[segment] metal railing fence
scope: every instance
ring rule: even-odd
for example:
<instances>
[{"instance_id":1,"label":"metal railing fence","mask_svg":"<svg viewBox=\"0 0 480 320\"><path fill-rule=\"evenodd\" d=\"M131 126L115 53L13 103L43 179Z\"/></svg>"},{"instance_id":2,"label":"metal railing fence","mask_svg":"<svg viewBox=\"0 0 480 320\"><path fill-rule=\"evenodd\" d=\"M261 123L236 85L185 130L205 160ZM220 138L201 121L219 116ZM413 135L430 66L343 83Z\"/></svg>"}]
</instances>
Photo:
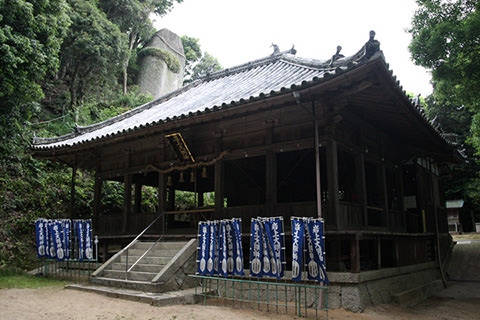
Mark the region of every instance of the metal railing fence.
<instances>
[{"instance_id":1,"label":"metal railing fence","mask_svg":"<svg viewBox=\"0 0 480 320\"><path fill-rule=\"evenodd\" d=\"M278 281L272 280L256 280L248 279L198 275L189 275L198 279L201 287L201 292L196 291L196 295L203 297L203 302L205 306L208 301L218 304L230 305L233 307L256 307L258 310L267 312L274 311L277 313L293 314L299 317L308 317L315 314L315 319L319 319L319 311L323 312L324 319L328 319L328 287L311 283Z\"/></svg>"}]
</instances>

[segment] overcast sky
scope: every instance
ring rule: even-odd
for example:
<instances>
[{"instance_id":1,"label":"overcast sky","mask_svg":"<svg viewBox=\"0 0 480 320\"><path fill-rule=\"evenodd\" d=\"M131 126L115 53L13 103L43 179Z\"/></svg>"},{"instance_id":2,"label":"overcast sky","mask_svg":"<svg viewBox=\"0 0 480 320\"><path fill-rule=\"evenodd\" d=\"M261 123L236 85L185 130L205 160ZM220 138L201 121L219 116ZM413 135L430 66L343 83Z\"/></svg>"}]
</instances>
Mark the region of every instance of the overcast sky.
<instances>
[{"instance_id":1,"label":"overcast sky","mask_svg":"<svg viewBox=\"0 0 480 320\"><path fill-rule=\"evenodd\" d=\"M406 31L410 26L413 14L416 8L415 0L358 0L354 1L346 0L236 0L184 0L163 18L157 18L154 25L158 29L166 28L181 36L185 35L198 38L202 49L217 58L223 68L230 67L270 55L273 51L272 43L279 45L281 51L286 50L295 45L297 56L322 60L328 60L335 52L337 45L342 45L342 53L346 56L355 54L368 39L370 29L376 31L376 39L380 41L382 50L393 73L407 92L421 93L424 97L432 92L431 77L426 69L413 65L408 48L412 36Z\"/></svg>"}]
</instances>

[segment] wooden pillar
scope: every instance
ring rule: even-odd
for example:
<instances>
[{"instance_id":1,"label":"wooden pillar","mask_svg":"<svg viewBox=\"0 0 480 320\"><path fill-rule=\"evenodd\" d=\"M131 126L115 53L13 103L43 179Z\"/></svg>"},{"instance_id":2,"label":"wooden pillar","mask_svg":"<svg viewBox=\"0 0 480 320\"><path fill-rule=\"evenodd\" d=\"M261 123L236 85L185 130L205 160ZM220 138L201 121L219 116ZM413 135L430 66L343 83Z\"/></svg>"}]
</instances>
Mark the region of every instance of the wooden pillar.
<instances>
[{"instance_id":1,"label":"wooden pillar","mask_svg":"<svg viewBox=\"0 0 480 320\"><path fill-rule=\"evenodd\" d=\"M101 194L103 185L103 179L96 174L95 176L94 195L94 204L93 208L94 214L93 225L94 229L98 230L98 226L100 211Z\"/></svg>"},{"instance_id":2,"label":"wooden pillar","mask_svg":"<svg viewBox=\"0 0 480 320\"><path fill-rule=\"evenodd\" d=\"M381 245L381 239L379 235L375 240L376 246L377 264L377 268L380 269L382 268L382 264Z\"/></svg>"},{"instance_id":3,"label":"wooden pillar","mask_svg":"<svg viewBox=\"0 0 480 320\"><path fill-rule=\"evenodd\" d=\"M127 231L128 219L129 216L131 211L131 206L132 198L131 200L132 175L127 173L124 177L124 200L123 209L122 230L123 234Z\"/></svg>"},{"instance_id":4,"label":"wooden pillar","mask_svg":"<svg viewBox=\"0 0 480 320\"><path fill-rule=\"evenodd\" d=\"M269 150L266 155L266 210L267 216L275 216L275 207L277 200L277 177L276 173L277 169L276 154L271 150Z\"/></svg>"},{"instance_id":5,"label":"wooden pillar","mask_svg":"<svg viewBox=\"0 0 480 320\"><path fill-rule=\"evenodd\" d=\"M159 172L158 175L158 190L157 195L158 193L157 204L157 215L161 215L164 214L165 210L165 202L166 194L165 181L165 177L163 173ZM166 222L165 215L161 220L161 230L162 234L166 234Z\"/></svg>"},{"instance_id":6,"label":"wooden pillar","mask_svg":"<svg viewBox=\"0 0 480 320\"><path fill-rule=\"evenodd\" d=\"M141 211L142 192L142 184L140 183L135 183L134 197L134 213L140 213Z\"/></svg>"},{"instance_id":7,"label":"wooden pillar","mask_svg":"<svg viewBox=\"0 0 480 320\"><path fill-rule=\"evenodd\" d=\"M214 218L219 218L223 217L224 199L224 160L222 159L215 162L214 173L215 174L214 178L215 200L215 211Z\"/></svg>"},{"instance_id":8,"label":"wooden pillar","mask_svg":"<svg viewBox=\"0 0 480 320\"><path fill-rule=\"evenodd\" d=\"M387 183L386 172L386 168L384 163L382 163L379 169L380 171L380 182L381 186L380 190L382 193L383 204L384 212L384 216L382 220L383 223L384 221L384 225L388 227L392 227L392 224L390 220L388 204L388 198Z\"/></svg>"},{"instance_id":9,"label":"wooden pillar","mask_svg":"<svg viewBox=\"0 0 480 320\"><path fill-rule=\"evenodd\" d=\"M322 206L322 201L321 178L321 172L320 153L320 149L319 151L320 145L319 138L318 121L316 118L314 121L314 142L315 162L315 166L316 188L316 197L317 215L318 219L323 217ZM315 106L313 106L314 117L316 114Z\"/></svg>"},{"instance_id":10,"label":"wooden pillar","mask_svg":"<svg viewBox=\"0 0 480 320\"><path fill-rule=\"evenodd\" d=\"M365 166L365 159L363 153L359 153L355 160L357 180L358 182L358 190L357 190L359 197L360 204L362 205L363 214L364 220L363 218L363 223L365 226L368 225L368 221L367 200L366 183Z\"/></svg>"},{"instance_id":11,"label":"wooden pillar","mask_svg":"<svg viewBox=\"0 0 480 320\"><path fill-rule=\"evenodd\" d=\"M338 174L338 165L337 144L335 140L330 140L326 146L327 168L328 190L328 197L329 209L335 218L337 230L341 229L342 223L341 218L339 212L339 197Z\"/></svg>"},{"instance_id":12,"label":"wooden pillar","mask_svg":"<svg viewBox=\"0 0 480 320\"><path fill-rule=\"evenodd\" d=\"M360 235L356 234L351 238L350 243L350 251L351 271L352 273L356 273L360 272L360 246L359 242L360 242L359 236Z\"/></svg>"},{"instance_id":13,"label":"wooden pillar","mask_svg":"<svg viewBox=\"0 0 480 320\"><path fill-rule=\"evenodd\" d=\"M400 203L400 207L402 218L403 225L402 228L403 232L407 230L406 214L405 203L404 198L405 200L403 177L403 166L395 166L395 174L399 182L399 187Z\"/></svg>"},{"instance_id":14,"label":"wooden pillar","mask_svg":"<svg viewBox=\"0 0 480 320\"><path fill-rule=\"evenodd\" d=\"M70 218L75 218L74 215L75 196L75 192L76 178L77 169L76 158L73 166L72 167L71 183L70 198L70 215L69 213Z\"/></svg>"}]
</instances>

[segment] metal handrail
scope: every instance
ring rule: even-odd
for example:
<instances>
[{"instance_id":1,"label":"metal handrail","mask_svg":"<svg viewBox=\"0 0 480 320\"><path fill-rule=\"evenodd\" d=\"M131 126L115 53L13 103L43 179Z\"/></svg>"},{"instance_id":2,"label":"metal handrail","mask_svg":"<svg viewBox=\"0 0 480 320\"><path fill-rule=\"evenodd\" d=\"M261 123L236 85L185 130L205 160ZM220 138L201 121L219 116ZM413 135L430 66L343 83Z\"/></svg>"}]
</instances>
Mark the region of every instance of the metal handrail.
<instances>
[{"instance_id":1,"label":"metal handrail","mask_svg":"<svg viewBox=\"0 0 480 320\"><path fill-rule=\"evenodd\" d=\"M126 253L125 275L125 280L127 280L127 276L131 269L137 264L139 260L145 256L147 252L151 250L151 249L163 236L162 234L153 245L148 249L146 253L144 253L129 269L128 266L128 252L129 248L135 244L138 239L154 224L158 221L158 219L164 216L165 214L163 211L159 216L154 219L148 226L131 241L131 242L121 251Z\"/></svg>"},{"instance_id":2,"label":"metal handrail","mask_svg":"<svg viewBox=\"0 0 480 320\"><path fill-rule=\"evenodd\" d=\"M144 252L130 267L126 272L128 273L129 272L136 266L141 259L147 255L158 242L162 239L163 239L163 235L162 235ZM128 267L128 264L127 265Z\"/></svg>"}]
</instances>

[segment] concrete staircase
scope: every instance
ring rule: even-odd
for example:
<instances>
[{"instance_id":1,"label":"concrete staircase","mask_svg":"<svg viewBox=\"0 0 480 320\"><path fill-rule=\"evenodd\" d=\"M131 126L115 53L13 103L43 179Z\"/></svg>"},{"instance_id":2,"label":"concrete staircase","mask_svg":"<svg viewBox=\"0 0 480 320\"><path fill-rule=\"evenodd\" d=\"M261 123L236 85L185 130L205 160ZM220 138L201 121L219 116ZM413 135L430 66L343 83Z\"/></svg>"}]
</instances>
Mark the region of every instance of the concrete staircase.
<instances>
[{"instance_id":1,"label":"concrete staircase","mask_svg":"<svg viewBox=\"0 0 480 320\"><path fill-rule=\"evenodd\" d=\"M90 280L93 283L106 286L137 290L148 292L163 292L188 288L194 286L194 279L190 279L187 275L195 273L195 253L197 245L196 240L193 239L187 242L146 242L138 241L134 243L126 249L122 249L109 260L94 272Z\"/></svg>"}]
</instances>

